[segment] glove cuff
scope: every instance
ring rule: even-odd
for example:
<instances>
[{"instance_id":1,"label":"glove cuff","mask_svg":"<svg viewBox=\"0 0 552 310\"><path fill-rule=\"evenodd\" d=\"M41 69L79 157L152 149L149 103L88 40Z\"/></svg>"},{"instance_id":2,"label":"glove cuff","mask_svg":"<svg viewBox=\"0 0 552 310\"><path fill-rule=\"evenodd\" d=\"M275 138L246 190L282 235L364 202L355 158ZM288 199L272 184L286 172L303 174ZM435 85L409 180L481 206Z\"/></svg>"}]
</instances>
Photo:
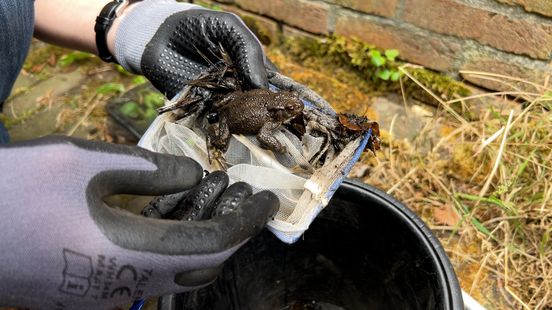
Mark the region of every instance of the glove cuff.
<instances>
[{"instance_id":1,"label":"glove cuff","mask_svg":"<svg viewBox=\"0 0 552 310\"><path fill-rule=\"evenodd\" d=\"M191 9L204 9L200 6L187 3L178 3L173 0L147 0L135 4L134 8L127 13L121 21L115 35L115 46L114 55L118 63L126 70L133 73L141 74L140 62L146 46L150 41L161 25L168 17L178 12Z\"/></svg>"}]
</instances>

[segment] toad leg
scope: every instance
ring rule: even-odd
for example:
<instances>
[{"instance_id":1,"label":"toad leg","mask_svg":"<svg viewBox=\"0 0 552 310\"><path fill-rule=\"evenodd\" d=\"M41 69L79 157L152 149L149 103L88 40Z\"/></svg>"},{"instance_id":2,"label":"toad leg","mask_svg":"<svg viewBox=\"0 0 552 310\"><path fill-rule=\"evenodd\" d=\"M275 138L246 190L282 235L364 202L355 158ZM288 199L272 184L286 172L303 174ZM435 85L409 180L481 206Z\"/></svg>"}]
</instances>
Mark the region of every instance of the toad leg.
<instances>
[{"instance_id":1,"label":"toad leg","mask_svg":"<svg viewBox=\"0 0 552 310\"><path fill-rule=\"evenodd\" d=\"M219 121L219 122L209 125L208 130L208 135L210 144L211 144L218 149L224 151L227 149L229 140L231 136L227 123L223 120Z\"/></svg>"},{"instance_id":2,"label":"toad leg","mask_svg":"<svg viewBox=\"0 0 552 310\"><path fill-rule=\"evenodd\" d=\"M213 103L213 107L214 109L218 109L222 108L231 102L238 98L237 94L233 93L229 93L231 94L226 95L221 99L220 100Z\"/></svg>"},{"instance_id":3,"label":"toad leg","mask_svg":"<svg viewBox=\"0 0 552 310\"><path fill-rule=\"evenodd\" d=\"M261 144L263 148L271 150L278 153L283 153L286 151L286 147L276 139L273 135L272 131L279 127L282 123L266 122L261 128L258 132L256 136L258 140Z\"/></svg>"}]
</instances>

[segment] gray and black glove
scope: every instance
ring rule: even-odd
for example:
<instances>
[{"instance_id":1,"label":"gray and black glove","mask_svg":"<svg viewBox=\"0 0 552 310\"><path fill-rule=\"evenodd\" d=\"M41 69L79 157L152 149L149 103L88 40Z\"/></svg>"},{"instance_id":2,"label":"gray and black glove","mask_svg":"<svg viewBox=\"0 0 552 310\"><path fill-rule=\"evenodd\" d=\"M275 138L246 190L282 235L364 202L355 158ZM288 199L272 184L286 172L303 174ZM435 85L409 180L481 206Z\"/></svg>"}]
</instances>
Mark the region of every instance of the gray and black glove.
<instances>
[{"instance_id":1,"label":"gray and black glove","mask_svg":"<svg viewBox=\"0 0 552 310\"><path fill-rule=\"evenodd\" d=\"M241 200L237 207L206 221L178 221L147 218L107 206L102 200L107 196L120 193L156 195L171 193L196 185L202 179L202 168L190 158L158 154L139 148L58 137L49 137L0 148L0 226L2 230L0 241L0 305L40 309L107 309L141 298L191 290L214 280L222 263L252 236L262 229L278 207L278 199L271 192L262 192ZM226 206L235 206L230 202L225 202Z\"/></svg>"},{"instance_id":2,"label":"gray and black glove","mask_svg":"<svg viewBox=\"0 0 552 310\"><path fill-rule=\"evenodd\" d=\"M268 88L268 83L262 47L257 38L235 14L209 10L191 4L177 3L171 0L150 0L137 3L123 18L115 35L115 58L126 69L132 72L143 74L157 88L169 98L174 97L183 87L187 81L194 79L217 61L221 45L237 66L239 73L250 88Z\"/></svg>"}]
</instances>

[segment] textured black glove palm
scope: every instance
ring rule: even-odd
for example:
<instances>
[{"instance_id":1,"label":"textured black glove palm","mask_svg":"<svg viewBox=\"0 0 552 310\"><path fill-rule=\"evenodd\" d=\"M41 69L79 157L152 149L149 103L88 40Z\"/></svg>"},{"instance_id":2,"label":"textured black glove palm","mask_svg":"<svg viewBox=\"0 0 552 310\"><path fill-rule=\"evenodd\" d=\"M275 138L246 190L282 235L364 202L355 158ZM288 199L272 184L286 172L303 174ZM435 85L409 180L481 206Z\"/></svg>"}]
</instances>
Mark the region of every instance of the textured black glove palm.
<instances>
[{"instance_id":1,"label":"textured black glove palm","mask_svg":"<svg viewBox=\"0 0 552 310\"><path fill-rule=\"evenodd\" d=\"M244 81L252 88L267 88L268 84L262 47L254 35L235 14L199 9L192 9L174 14L167 18L150 41L146 46L141 62L142 73L162 92L169 98L173 98L184 86L187 82L196 78L202 72L209 68L212 63L216 63L220 48L219 44L231 57Z\"/></svg>"},{"instance_id":2,"label":"textured black glove palm","mask_svg":"<svg viewBox=\"0 0 552 310\"><path fill-rule=\"evenodd\" d=\"M250 238L260 231L278 208L279 200L272 192L264 191L254 194L248 184L236 183L227 188L228 176L222 172L214 172L202 180L203 172L199 164L190 158L150 152L141 148L87 141L64 137L49 137L0 147L0 224L3 229L0 241L0 306L36 309L111 309L134 299L192 290L213 280L225 260ZM190 189L190 194L182 205L187 219L206 219L202 221L165 221L141 217L117 208L108 207L104 201L106 197L117 194L160 195ZM208 212L212 207L216 212Z\"/></svg>"}]
</instances>

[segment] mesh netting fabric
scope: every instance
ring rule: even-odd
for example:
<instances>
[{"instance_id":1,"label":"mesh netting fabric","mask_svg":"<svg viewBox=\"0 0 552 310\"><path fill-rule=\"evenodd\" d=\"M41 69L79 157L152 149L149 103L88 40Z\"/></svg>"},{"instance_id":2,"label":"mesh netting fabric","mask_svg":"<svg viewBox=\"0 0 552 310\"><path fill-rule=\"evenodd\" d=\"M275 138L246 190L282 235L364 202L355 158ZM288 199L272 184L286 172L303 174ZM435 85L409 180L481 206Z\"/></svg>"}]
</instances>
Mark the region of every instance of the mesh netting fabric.
<instances>
[{"instance_id":1,"label":"mesh netting fabric","mask_svg":"<svg viewBox=\"0 0 552 310\"><path fill-rule=\"evenodd\" d=\"M281 205L277 214L268 224L268 228L281 240L287 243L292 243L298 240L321 210L328 204L331 197L350 170L366 146L372 131L349 142L340 151L336 151L331 143L330 130L339 124L336 115L327 102L311 90L276 72L271 72L270 82L273 90L283 89L297 91L305 106L302 114L308 121L305 134L300 139L283 125L273 131L274 137L287 148L284 154L277 154L262 148L254 135L232 135L223 158L208 154L204 119L202 124L196 121L196 115L191 115L177 120L178 111L161 114L152 124L139 143L143 147L154 151L192 157L209 172L226 168L231 182L244 181L250 184L256 192L263 190L271 190L279 197ZM172 100L166 103L166 107L174 106L189 93L190 87L186 87Z\"/></svg>"},{"instance_id":2,"label":"mesh netting fabric","mask_svg":"<svg viewBox=\"0 0 552 310\"><path fill-rule=\"evenodd\" d=\"M279 154L275 156L272 152L262 149L254 136L233 135L230 141L228 149L224 155L224 162L229 167L227 171L232 183L242 181L251 184L255 192L266 190L271 190L279 197L281 206L273 220L269 222L269 228L281 239L286 242L294 242L307 228L310 223L318 213L327 203L325 192L335 180L343 177L342 167L358 146L345 149L347 156L342 157L346 160L337 164L333 161L317 170L307 161L319 152L324 143L320 137L304 135L302 141L285 129L275 132L275 137L287 146L288 152L284 155ZM160 152L188 156L197 161L208 171L220 170L219 163L207 154L205 133L201 128L197 128L191 120L174 121L169 114L164 114L157 119L141 141L141 146ZM313 182L318 185L312 187Z\"/></svg>"}]
</instances>

